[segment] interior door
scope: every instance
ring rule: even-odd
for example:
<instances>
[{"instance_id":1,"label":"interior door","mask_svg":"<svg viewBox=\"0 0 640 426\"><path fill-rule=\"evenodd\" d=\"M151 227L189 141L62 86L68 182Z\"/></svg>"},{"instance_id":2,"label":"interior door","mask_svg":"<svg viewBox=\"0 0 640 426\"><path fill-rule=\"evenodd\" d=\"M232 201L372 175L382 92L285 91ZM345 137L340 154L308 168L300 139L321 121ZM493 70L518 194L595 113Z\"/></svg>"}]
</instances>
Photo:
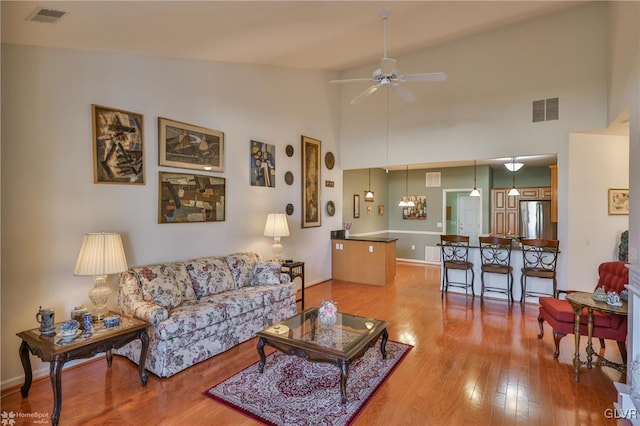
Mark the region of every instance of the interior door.
<instances>
[{"instance_id":1,"label":"interior door","mask_svg":"<svg viewBox=\"0 0 640 426\"><path fill-rule=\"evenodd\" d=\"M460 235L466 235L470 237L470 242L473 244L478 244L478 240L481 228L481 220L480 216L481 202L481 197L473 197L463 194L458 194L458 226L457 233Z\"/></svg>"}]
</instances>

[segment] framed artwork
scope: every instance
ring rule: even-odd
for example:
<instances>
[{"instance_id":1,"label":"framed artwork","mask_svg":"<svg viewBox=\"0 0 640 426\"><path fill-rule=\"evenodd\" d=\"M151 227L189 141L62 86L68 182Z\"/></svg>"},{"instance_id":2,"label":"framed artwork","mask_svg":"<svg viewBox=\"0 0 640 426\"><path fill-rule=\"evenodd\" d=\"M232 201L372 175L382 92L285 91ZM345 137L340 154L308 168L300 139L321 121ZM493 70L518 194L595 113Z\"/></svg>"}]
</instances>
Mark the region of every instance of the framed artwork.
<instances>
[{"instance_id":1,"label":"framed artwork","mask_svg":"<svg viewBox=\"0 0 640 426\"><path fill-rule=\"evenodd\" d=\"M276 160L275 145L274 145L252 140L250 143L250 180L251 186L274 187L276 186L275 178L276 168Z\"/></svg>"},{"instance_id":2,"label":"framed artwork","mask_svg":"<svg viewBox=\"0 0 640 426\"><path fill-rule=\"evenodd\" d=\"M144 165L144 155L143 118L142 114L92 104L92 124L94 175L94 183L139 184L145 184Z\"/></svg>"},{"instance_id":3,"label":"framed artwork","mask_svg":"<svg viewBox=\"0 0 640 426\"><path fill-rule=\"evenodd\" d=\"M403 220L427 220L427 209L426 196L424 195L422 196L408 196L407 201L414 201L414 207L403 207L402 210Z\"/></svg>"},{"instance_id":4,"label":"framed artwork","mask_svg":"<svg viewBox=\"0 0 640 426\"><path fill-rule=\"evenodd\" d=\"M378 215L380 216L384 215L384 205L378 205Z\"/></svg>"},{"instance_id":5,"label":"framed artwork","mask_svg":"<svg viewBox=\"0 0 640 426\"><path fill-rule=\"evenodd\" d=\"M302 154L302 228L321 226L321 216L320 212L321 200L321 189L320 185L321 179L321 141L305 136L301 136Z\"/></svg>"},{"instance_id":6,"label":"framed artwork","mask_svg":"<svg viewBox=\"0 0 640 426\"><path fill-rule=\"evenodd\" d=\"M205 222L217 222L225 220L225 195L226 185L225 178L187 173L179 173L159 172L159 206L158 223L182 223Z\"/></svg>"},{"instance_id":7,"label":"framed artwork","mask_svg":"<svg viewBox=\"0 0 640 426\"><path fill-rule=\"evenodd\" d=\"M359 218L360 216L360 198L359 194L354 194L353 197L353 217L355 218Z\"/></svg>"},{"instance_id":8,"label":"framed artwork","mask_svg":"<svg viewBox=\"0 0 640 426\"><path fill-rule=\"evenodd\" d=\"M223 132L159 117L158 122L159 129L158 133L159 141L159 166L165 166L205 171L222 172L224 160L224 136Z\"/></svg>"},{"instance_id":9,"label":"framed artwork","mask_svg":"<svg viewBox=\"0 0 640 426\"><path fill-rule=\"evenodd\" d=\"M608 189L608 215L629 215L629 189Z\"/></svg>"}]
</instances>

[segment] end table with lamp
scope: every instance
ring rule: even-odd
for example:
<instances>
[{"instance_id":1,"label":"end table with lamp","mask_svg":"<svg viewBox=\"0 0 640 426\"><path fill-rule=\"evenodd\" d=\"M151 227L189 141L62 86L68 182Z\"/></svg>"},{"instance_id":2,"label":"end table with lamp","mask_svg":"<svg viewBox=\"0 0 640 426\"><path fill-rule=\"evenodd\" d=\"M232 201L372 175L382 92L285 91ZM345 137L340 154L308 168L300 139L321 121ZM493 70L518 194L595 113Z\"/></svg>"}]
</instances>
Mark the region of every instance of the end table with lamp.
<instances>
[{"instance_id":1,"label":"end table with lamp","mask_svg":"<svg viewBox=\"0 0 640 426\"><path fill-rule=\"evenodd\" d=\"M304 269L305 263L301 261L287 260L282 262L281 268L281 272L288 275L293 283L295 278L300 277L301 279L301 297L295 300L297 302L301 302L301 311L304 311L305 301L304 303L305 295L305 286Z\"/></svg>"}]
</instances>

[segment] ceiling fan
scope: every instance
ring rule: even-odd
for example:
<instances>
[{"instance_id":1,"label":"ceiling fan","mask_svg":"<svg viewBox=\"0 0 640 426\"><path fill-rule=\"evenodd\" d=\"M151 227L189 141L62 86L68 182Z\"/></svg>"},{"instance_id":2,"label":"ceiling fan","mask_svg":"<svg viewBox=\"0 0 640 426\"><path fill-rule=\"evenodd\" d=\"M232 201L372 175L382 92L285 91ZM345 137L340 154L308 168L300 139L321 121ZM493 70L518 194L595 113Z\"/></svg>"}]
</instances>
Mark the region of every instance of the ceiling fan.
<instances>
[{"instance_id":1,"label":"ceiling fan","mask_svg":"<svg viewBox=\"0 0 640 426\"><path fill-rule=\"evenodd\" d=\"M373 93L381 87L389 87L406 102L411 102L416 99L415 95L401 85L401 83L409 81L419 82L442 81L446 80L446 74L442 72L423 73L399 75L396 66L396 60L387 57L387 37L386 24L387 20L390 15L390 11L383 11L379 14L383 21L384 35L384 56L381 60L381 66L373 72L372 78L363 78L336 80L331 80L330 83L372 82L375 83L354 98L350 103L355 104L360 102L365 98Z\"/></svg>"}]
</instances>

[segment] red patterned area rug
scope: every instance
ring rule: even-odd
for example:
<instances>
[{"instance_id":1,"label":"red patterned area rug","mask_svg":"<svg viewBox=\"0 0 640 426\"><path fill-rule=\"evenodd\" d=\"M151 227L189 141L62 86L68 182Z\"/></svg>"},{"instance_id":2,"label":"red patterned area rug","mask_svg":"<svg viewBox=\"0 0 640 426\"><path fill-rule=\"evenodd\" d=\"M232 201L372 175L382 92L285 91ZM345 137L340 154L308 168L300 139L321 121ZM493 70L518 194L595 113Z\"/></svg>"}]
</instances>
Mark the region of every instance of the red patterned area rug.
<instances>
[{"instance_id":1,"label":"red patterned area rug","mask_svg":"<svg viewBox=\"0 0 640 426\"><path fill-rule=\"evenodd\" d=\"M369 349L365 354L350 365L346 388L347 394L347 404L340 403L340 369L335 365L323 363L314 363L298 357L275 352L268 356L262 375L258 371L258 363L254 364L210 389L203 394L222 402L266 424L275 425L346 425L351 423L373 394L399 364L412 347L403 343L388 341L386 345L387 359L383 360L378 344Z\"/></svg>"}]
</instances>

